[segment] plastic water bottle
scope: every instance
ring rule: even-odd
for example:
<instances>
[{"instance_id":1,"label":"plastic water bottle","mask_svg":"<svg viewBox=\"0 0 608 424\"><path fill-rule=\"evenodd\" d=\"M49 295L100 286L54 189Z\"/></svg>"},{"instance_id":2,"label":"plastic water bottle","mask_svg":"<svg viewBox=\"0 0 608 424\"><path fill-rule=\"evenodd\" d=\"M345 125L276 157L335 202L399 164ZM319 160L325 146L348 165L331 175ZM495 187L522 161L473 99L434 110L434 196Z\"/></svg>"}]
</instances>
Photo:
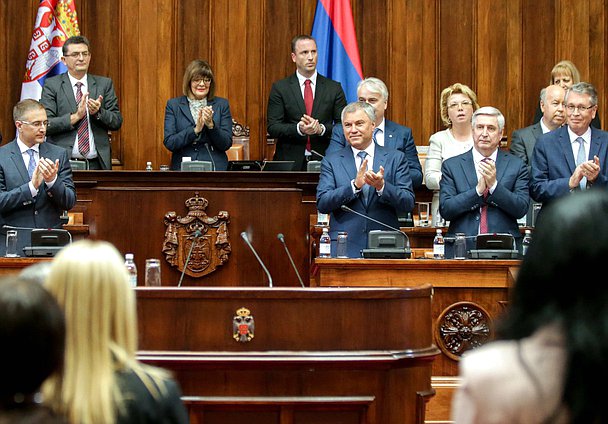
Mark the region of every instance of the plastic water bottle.
<instances>
[{"instance_id":1,"label":"plastic water bottle","mask_svg":"<svg viewBox=\"0 0 608 424\"><path fill-rule=\"evenodd\" d=\"M445 251L444 238L442 234L442 230L437 228L436 233L436 234L433 241L433 254L435 259L444 259L445 257Z\"/></svg>"},{"instance_id":2,"label":"plastic water bottle","mask_svg":"<svg viewBox=\"0 0 608 424\"><path fill-rule=\"evenodd\" d=\"M137 287L137 269L136 265L134 261L134 256L132 253L128 253L126 254L125 255L125 266L128 272L129 276L129 280L131 287Z\"/></svg>"},{"instance_id":3,"label":"plastic water bottle","mask_svg":"<svg viewBox=\"0 0 608 424\"><path fill-rule=\"evenodd\" d=\"M152 162L148 162L147 161L145 170L148 171L153 171Z\"/></svg>"},{"instance_id":4,"label":"plastic water bottle","mask_svg":"<svg viewBox=\"0 0 608 424\"><path fill-rule=\"evenodd\" d=\"M531 243L532 239L532 237L531 230L527 229L526 228L522 244L522 256L525 256Z\"/></svg>"},{"instance_id":5,"label":"plastic water bottle","mask_svg":"<svg viewBox=\"0 0 608 424\"><path fill-rule=\"evenodd\" d=\"M319 257L322 258L330 258L331 256L331 241L330 237L328 233L328 228L324 226L322 235L320 236L319 253Z\"/></svg>"}]
</instances>

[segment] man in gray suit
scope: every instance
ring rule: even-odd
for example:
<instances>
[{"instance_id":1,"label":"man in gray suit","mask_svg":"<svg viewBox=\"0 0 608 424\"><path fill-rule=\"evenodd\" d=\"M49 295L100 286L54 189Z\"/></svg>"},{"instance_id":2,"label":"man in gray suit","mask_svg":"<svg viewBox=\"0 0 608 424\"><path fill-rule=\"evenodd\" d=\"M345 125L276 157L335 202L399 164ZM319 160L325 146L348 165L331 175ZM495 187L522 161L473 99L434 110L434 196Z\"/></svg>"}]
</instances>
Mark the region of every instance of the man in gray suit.
<instances>
[{"instance_id":1,"label":"man in gray suit","mask_svg":"<svg viewBox=\"0 0 608 424\"><path fill-rule=\"evenodd\" d=\"M119 110L118 103L111 78L87 74L91 58L89 39L83 36L74 36L67 39L62 48L63 54L62 61L68 68L67 73L46 79L42 92L41 101L48 115L49 123L48 133L52 138L52 142L67 149L71 159L86 162L86 169L112 169L111 149L108 131L115 131L121 128L123 118Z\"/></svg>"},{"instance_id":2,"label":"man in gray suit","mask_svg":"<svg viewBox=\"0 0 608 424\"><path fill-rule=\"evenodd\" d=\"M513 131L510 148L510 152L521 158L526 164L530 172L533 150L537 139L543 134L561 127L565 123L566 117L564 103L565 91L560 85L551 85L542 89L540 95L540 105L543 115L540 121L530 126Z\"/></svg>"},{"instance_id":3,"label":"man in gray suit","mask_svg":"<svg viewBox=\"0 0 608 424\"><path fill-rule=\"evenodd\" d=\"M75 205L76 193L67 151L55 145L45 142L48 123L46 112L42 104L32 99L26 99L18 103L12 111L17 132L16 139L0 148L0 219L3 224L17 227L36 228L60 228L62 223L60 216ZM5 244L5 231L1 231L0 254L4 254ZM27 244L25 238L19 235L19 244L23 246Z\"/></svg>"},{"instance_id":4,"label":"man in gray suit","mask_svg":"<svg viewBox=\"0 0 608 424\"><path fill-rule=\"evenodd\" d=\"M510 152L519 157L524 161L528 168L528 172L531 173L532 156L537 139L543 134L554 130L562 126L565 122L566 116L564 104L565 91L560 85L551 85L542 89L540 95L540 107L543 115L539 122L527 127L513 131L510 148ZM540 207L540 203L531 201L526 218L526 225L531 226L535 226L535 208Z\"/></svg>"}]
</instances>

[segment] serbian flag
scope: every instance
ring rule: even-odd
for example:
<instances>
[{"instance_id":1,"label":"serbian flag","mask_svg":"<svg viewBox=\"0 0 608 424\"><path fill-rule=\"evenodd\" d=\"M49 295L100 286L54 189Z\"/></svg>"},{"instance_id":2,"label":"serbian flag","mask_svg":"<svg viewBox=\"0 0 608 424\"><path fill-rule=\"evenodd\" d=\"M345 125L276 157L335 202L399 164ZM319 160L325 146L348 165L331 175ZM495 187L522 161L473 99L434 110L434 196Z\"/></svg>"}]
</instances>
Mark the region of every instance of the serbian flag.
<instances>
[{"instance_id":1,"label":"serbian flag","mask_svg":"<svg viewBox=\"0 0 608 424\"><path fill-rule=\"evenodd\" d=\"M66 72L68 68L61 62L62 52L62 47L66 39L72 36L80 34L74 0L41 0L39 5L26 65L26 70L22 84L21 99L40 99L45 78Z\"/></svg>"},{"instance_id":2,"label":"serbian flag","mask_svg":"<svg viewBox=\"0 0 608 424\"><path fill-rule=\"evenodd\" d=\"M317 71L326 77L341 83L348 103L358 100L356 90L357 84L363 77L352 12L349 0L318 0L313 24L312 37L317 41L318 57Z\"/></svg>"}]
</instances>

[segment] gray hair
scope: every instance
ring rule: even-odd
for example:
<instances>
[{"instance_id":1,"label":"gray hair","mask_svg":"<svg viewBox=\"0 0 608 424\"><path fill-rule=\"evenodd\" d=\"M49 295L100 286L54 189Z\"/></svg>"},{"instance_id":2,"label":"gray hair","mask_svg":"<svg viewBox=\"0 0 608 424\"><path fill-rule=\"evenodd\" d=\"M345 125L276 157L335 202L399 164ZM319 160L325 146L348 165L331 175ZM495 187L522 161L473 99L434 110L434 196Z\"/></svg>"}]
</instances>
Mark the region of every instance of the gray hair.
<instances>
[{"instance_id":1,"label":"gray hair","mask_svg":"<svg viewBox=\"0 0 608 424\"><path fill-rule=\"evenodd\" d=\"M546 94L547 88L545 87L541 89L540 93L540 97L539 97L541 102L546 103Z\"/></svg>"},{"instance_id":2,"label":"gray hair","mask_svg":"<svg viewBox=\"0 0 608 424\"><path fill-rule=\"evenodd\" d=\"M476 124L477 116L482 115L493 116L497 118L499 129L501 132L504 128L505 124L505 119L502 113L497 108L489 106L485 106L478 109L473 113L472 120L472 126L474 127Z\"/></svg>"},{"instance_id":3,"label":"gray hair","mask_svg":"<svg viewBox=\"0 0 608 424\"><path fill-rule=\"evenodd\" d=\"M374 77L369 77L360 81L357 86L357 94L362 87L367 87L369 91L375 93L379 93L382 97L384 101L388 101L389 93L386 85L383 81L378 78Z\"/></svg>"},{"instance_id":4,"label":"gray hair","mask_svg":"<svg viewBox=\"0 0 608 424\"><path fill-rule=\"evenodd\" d=\"M353 102L349 104L342 110L341 117L341 121L344 121L344 118L347 113L353 113L359 110L363 110L370 119L371 121L375 123L376 115L374 107L369 104L365 102L357 101L358 102Z\"/></svg>"},{"instance_id":5,"label":"gray hair","mask_svg":"<svg viewBox=\"0 0 608 424\"><path fill-rule=\"evenodd\" d=\"M597 92L595 88L591 83L584 82L580 82L573 85L567 90L565 97L564 102L567 102L570 92L574 92L580 94L585 94L589 95L592 106L594 106L598 104Z\"/></svg>"}]
</instances>

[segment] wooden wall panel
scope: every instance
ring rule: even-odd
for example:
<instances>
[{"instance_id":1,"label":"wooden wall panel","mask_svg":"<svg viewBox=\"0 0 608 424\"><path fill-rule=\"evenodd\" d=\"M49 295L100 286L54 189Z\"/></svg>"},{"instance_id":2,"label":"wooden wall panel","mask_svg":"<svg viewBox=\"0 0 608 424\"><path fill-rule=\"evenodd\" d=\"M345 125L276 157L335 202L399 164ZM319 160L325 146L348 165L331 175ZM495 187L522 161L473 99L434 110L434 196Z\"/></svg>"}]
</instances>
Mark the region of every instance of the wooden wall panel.
<instances>
[{"instance_id":1,"label":"wooden wall panel","mask_svg":"<svg viewBox=\"0 0 608 424\"><path fill-rule=\"evenodd\" d=\"M538 92L547 82L551 67L560 59L572 59L580 69L583 78L598 87L602 122L608 123L606 99L606 47L608 43L608 0L464 0L460 1L416 0L378 2L373 0L351 0L364 76L376 76L386 81L390 91L388 118L412 127L417 145L426 145L431 134L441 129L437 99L442 89L458 80L469 85L478 93L481 104L498 106L507 118L507 136L516 129L530 124L538 99ZM295 71L290 56L290 40L294 35L311 31L317 0L151 0L144 2L133 0L75 0L81 32L91 39L93 56L91 72L109 76L114 80L125 122L121 130L113 134L115 166L126 169L142 169L149 160L156 166L169 161L170 154L162 145L164 109L168 99L181 94L181 82L185 66L195 57L209 60L217 76L217 95L229 98L234 118L251 127L251 158L261 158L266 138L266 106L271 84ZM11 108L18 101L38 0L0 0L0 23L6 31L0 41L5 60L0 61L0 128L6 141L14 137Z\"/></svg>"}]
</instances>

